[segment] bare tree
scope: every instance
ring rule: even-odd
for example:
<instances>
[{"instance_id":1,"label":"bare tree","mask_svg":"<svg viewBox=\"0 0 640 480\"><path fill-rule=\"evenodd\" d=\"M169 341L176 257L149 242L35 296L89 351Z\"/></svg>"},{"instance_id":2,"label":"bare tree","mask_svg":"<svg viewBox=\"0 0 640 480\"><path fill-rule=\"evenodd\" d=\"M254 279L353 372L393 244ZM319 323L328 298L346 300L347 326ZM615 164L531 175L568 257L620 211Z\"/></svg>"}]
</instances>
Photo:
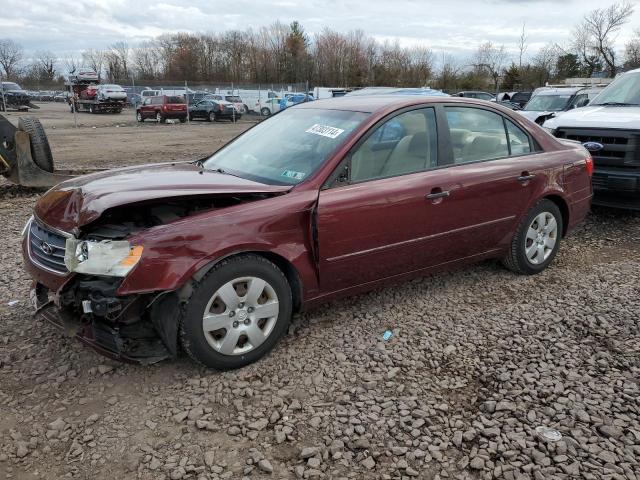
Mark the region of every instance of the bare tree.
<instances>
[{"instance_id":1,"label":"bare tree","mask_svg":"<svg viewBox=\"0 0 640 480\"><path fill-rule=\"evenodd\" d=\"M472 64L477 69L485 71L490 76L492 80L495 92L498 93L500 78L507 56L504 45L498 46L495 45L491 42L486 42L479 47L476 53L475 58Z\"/></svg>"},{"instance_id":2,"label":"bare tree","mask_svg":"<svg viewBox=\"0 0 640 480\"><path fill-rule=\"evenodd\" d=\"M86 66L94 70L98 74L98 78L101 78L103 67L105 60L105 52L100 50L94 49L90 49L82 52L82 60L85 62Z\"/></svg>"},{"instance_id":3,"label":"bare tree","mask_svg":"<svg viewBox=\"0 0 640 480\"><path fill-rule=\"evenodd\" d=\"M41 80L50 81L50 82L54 80L56 73L56 57L52 52L48 51L40 51L35 54L35 64L38 74L38 75Z\"/></svg>"},{"instance_id":4,"label":"bare tree","mask_svg":"<svg viewBox=\"0 0 640 480\"><path fill-rule=\"evenodd\" d=\"M23 50L22 46L10 39L0 39L0 65L4 72L6 78L11 79L17 76L19 65L23 58Z\"/></svg>"},{"instance_id":5,"label":"bare tree","mask_svg":"<svg viewBox=\"0 0 640 480\"><path fill-rule=\"evenodd\" d=\"M454 56L443 53L442 58L442 64L438 76L437 81L438 88L449 91L457 89L457 82L462 69L461 65L456 60Z\"/></svg>"},{"instance_id":6,"label":"bare tree","mask_svg":"<svg viewBox=\"0 0 640 480\"><path fill-rule=\"evenodd\" d=\"M634 36L625 46L625 58L624 67L629 69L638 68L640 67L640 28L634 32Z\"/></svg>"},{"instance_id":7,"label":"bare tree","mask_svg":"<svg viewBox=\"0 0 640 480\"><path fill-rule=\"evenodd\" d=\"M81 67L82 63L82 59L74 54L72 54L65 57L63 61L63 65L66 73L70 74L74 73Z\"/></svg>"},{"instance_id":8,"label":"bare tree","mask_svg":"<svg viewBox=\"0 0 640 480\"><path fill-rule=\"evenodd\" d=\"M126 41L120 41L110 46L110 51L107 53L110 54L111 60L118 64L120 68L120 72L117 72L121 75L117 78L127 78L129 75L129 65L130 49Z\"/></svg>"},{"instance_id":9,"label":"bare tree","mask_svg":"<svg viewBox=\"0 0 640 480\"><path fill-rule=\"evenodd\" d=\"M607 8L602 8L596 9L587 14L584 19L579 28L586 33L587 37L588 46L599 55L604 62L609 72L610 76L615 76L617 71L616 60L616 55L614 47L615 38L617 33L623 25L627 23L634 11L634 6L626 1L611 5Z\"/></svg>"},{"instance_id":10,"label":"bare tree","mask_svg":"<svg viewBox=\"0 0 640 480\"><path fill-rule=\"evenodd\" d=\"M519 54L519 63L518 67L521 69L522 67L522 63L524 55L528 47L527 41L529 37L526 35L525 28L526 24L523 22L521 34L519 38L518 44Z\"/></svg>"}]
</instances>

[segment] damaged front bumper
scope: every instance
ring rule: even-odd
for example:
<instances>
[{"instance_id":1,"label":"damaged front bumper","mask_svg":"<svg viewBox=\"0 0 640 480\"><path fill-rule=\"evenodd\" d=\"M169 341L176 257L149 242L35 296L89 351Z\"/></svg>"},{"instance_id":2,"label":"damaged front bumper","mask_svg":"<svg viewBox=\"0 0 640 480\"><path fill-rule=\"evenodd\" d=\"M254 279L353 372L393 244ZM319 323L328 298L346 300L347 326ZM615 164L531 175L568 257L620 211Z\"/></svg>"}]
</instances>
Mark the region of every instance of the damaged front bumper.
<instances>
[{"instance_id":1,"label":"damaged front bumper","mask_svg":"<svg viewBox=\"0 0 640 480\"><path fill-rule=\"evenodd\" d=\"M118 297L114 295L117 285L113 279L80 278L59 292L52 301L47 288L41 284L35 283L30 296L36 308L35 317L44 319L61 330L66 336L75 338L107 357L129 363L150 364L177 356L177 329L179 310L178 296L171 292L164 292L154 295L144 295L129 297Z\"/></svg>"}]
</instances>

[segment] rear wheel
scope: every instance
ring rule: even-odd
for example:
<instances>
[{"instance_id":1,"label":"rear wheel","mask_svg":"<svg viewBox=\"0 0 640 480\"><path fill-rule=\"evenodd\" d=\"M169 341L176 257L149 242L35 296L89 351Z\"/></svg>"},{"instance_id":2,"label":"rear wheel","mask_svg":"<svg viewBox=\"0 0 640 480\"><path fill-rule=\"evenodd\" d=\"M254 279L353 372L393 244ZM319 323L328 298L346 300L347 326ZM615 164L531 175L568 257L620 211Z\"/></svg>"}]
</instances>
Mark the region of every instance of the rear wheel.
<instances>
[{"instance_id":1,"label":"rear wheel","mask_svg":"<svg viewBox=\"0 0 640 480\"><path fill-rule=\"evenodd\" d=\"M242 367L256 361L270 351L286 331L292 314L292 302L291 291L286 278L276 265L262 257L254 255L245 255L222 261L212 269L196 287L184 309L180 327L180 337L183 348L193 359L209 367L220 369L230 369Z\"/></svg>"},{"instance_id":2,"label":"rear wheel","mask_svg":"<svg viewBox=\"0 0 640 480\"><path fill-rule=\"evenodd\" d=\"M179 119L180 123L185 123L187 119L186 117L180 117Z\"/></svg>"},{"instance_id":3,"label":"rear wheel","mask_svg":"<svg viewBox=\"0 0 640 480\"><path fill-rule=\"evenodd\" d=\"M139 110L136 114L136 118L138 122L144 122L144 117L143 117L141 112Z\"/></svg>"},{"instance_id":4,"label":"rear wheel","mask_svg":"<svg viewBox=\"0 0 640 480\"><path fill-rule=\"evenodd\" d=\"M94 106L92 105L89 106L89 111L91 114L95 113Z\"/></svg>"},{"instance_id":5,"label":"rear wheel","mask_svg":"<svg viewBox=\"0 0 640 480\"><path fill-rule=\"evenodd\" d=\"M214 113L213 111L209 113L208 117L208 121L210 122L214 122L216 119L215 111Z\"/></svg>"},{"instance_id":6,"label":"rear wheel","mask_svg":"<svg viewBox=\"0 0 640 480\"><path fill-rule=\"evenodd\" d=\"M514 272L527 275L539 273L551 263L559 248L563 225L562 215L557 205L548 199L543 199L534 206L522 220L513 238L509 253L504 260L505 266Z\"/></svg>"},{"instance_id":7,"label":"rear wheel","mask_svg":"<svg viewBox=\"0 0 640 480\"><path fill-rule=\"evenodd\" d=\"M165 123L165 119L160 112L157 112L156 115L156 121L159 123Z\"/></svg>"},{"instance_id":8,"label":"rear wheel","mask_svg":"<svg viewBox=\"0 0 640 480\"><path fill-rule=\"evenodd\" d=\"M49 172L53 172L54 168L52 155L47 136L39 120L34 117L19 117L18 129L29 134L31 154L35 164L42 169Z\"/></svg>"}]
</instances>

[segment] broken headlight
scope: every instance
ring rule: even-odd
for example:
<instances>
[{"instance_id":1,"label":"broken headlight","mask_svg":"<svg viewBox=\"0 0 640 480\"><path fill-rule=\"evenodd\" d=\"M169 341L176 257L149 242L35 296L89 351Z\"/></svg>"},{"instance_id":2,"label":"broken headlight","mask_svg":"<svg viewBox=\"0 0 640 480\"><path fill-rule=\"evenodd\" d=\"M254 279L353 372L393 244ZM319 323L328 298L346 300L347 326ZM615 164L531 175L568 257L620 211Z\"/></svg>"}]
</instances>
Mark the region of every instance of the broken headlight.
<instances>
[{"instance_id":1,"label":"broken headlight","mask_svg":"<svg viewBox=\"0 0 640 480\"><path fill-rule=\"evenodd\" d=\"M66 240L65 264L69 271L86 274L124 277L133 269L140 259L143 251L143 246L133 246L127 241L113 241L109 240L99 241L87 241L70 238Z\"/></svg>"}]
</instances>

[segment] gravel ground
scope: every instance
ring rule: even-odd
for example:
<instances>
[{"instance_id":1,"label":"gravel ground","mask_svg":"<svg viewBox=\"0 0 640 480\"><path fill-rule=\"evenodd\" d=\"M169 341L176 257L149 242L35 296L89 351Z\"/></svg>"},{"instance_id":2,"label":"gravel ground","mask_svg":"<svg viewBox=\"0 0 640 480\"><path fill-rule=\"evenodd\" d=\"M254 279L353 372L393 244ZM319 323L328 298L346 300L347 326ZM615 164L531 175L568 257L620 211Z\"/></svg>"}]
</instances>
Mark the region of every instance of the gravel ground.
<instances>
[{"instance_id":1,"label":"gravel ground","mask_svg":"<svg viewBox=\"0 0 640 480\"><path fill-rule=\"evenodd\" d=\"M34 320L28 305L29 280L21 268L19 234L39 193L2 184L0 190L1 239L0 264L0 478L165 479L319 478L396 479L418 478L527 479L640 479L640 245L640 215L597 208L585 224L564 241L552 267L535 277L514 276L493 261L333 303L296 317L288 335L267 358L239 371L220 373L194 366L186 357L148 367L112 363L44 323ZM548 427L562 434L558 441L545 440L538 427ZM387 328L394 333L387 342L381 337Z\"/></svg>"}]
</instances>

